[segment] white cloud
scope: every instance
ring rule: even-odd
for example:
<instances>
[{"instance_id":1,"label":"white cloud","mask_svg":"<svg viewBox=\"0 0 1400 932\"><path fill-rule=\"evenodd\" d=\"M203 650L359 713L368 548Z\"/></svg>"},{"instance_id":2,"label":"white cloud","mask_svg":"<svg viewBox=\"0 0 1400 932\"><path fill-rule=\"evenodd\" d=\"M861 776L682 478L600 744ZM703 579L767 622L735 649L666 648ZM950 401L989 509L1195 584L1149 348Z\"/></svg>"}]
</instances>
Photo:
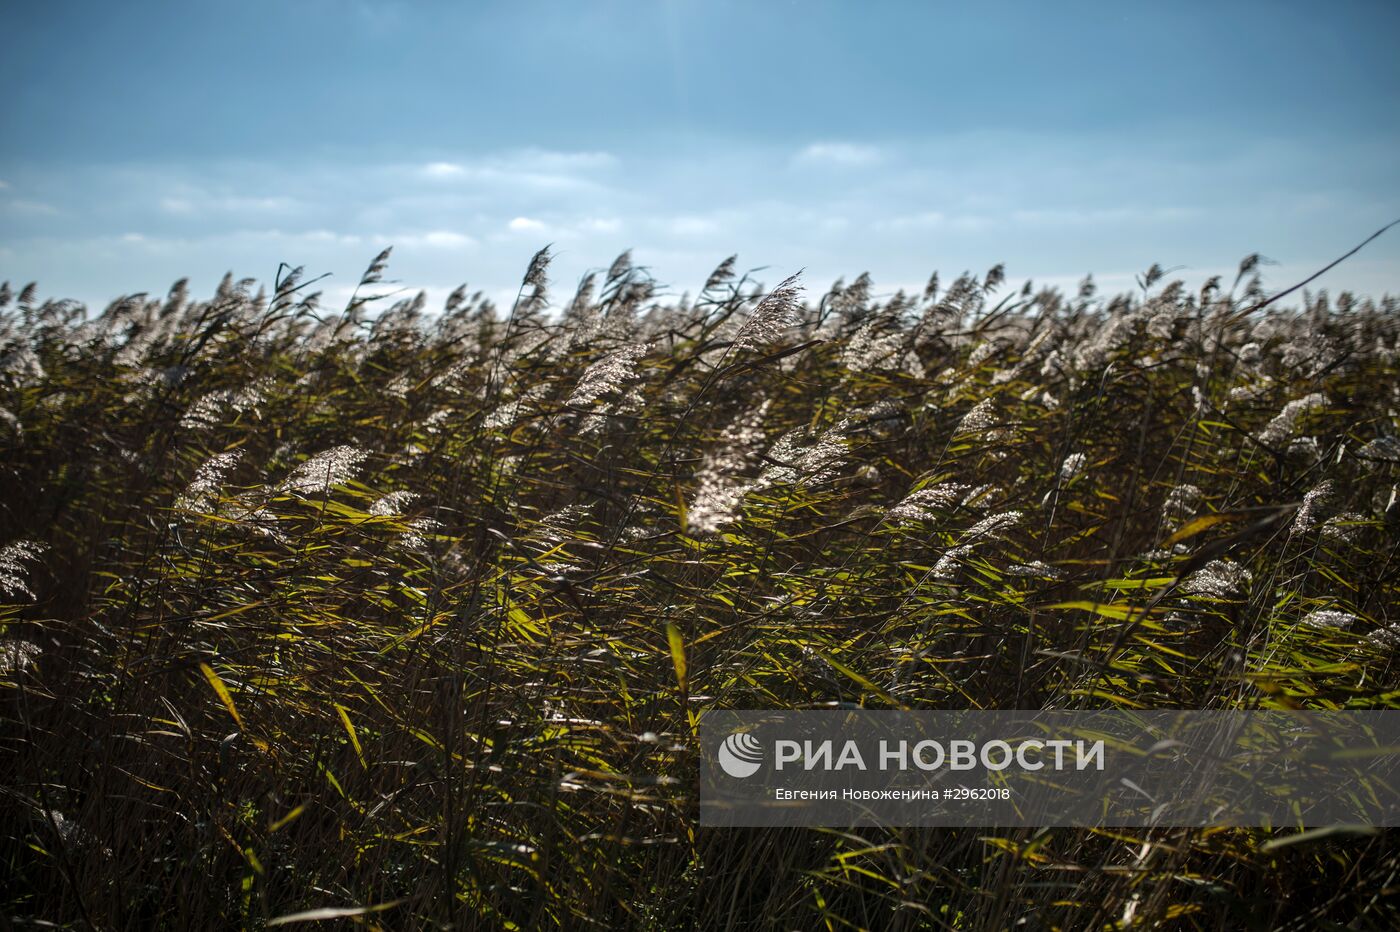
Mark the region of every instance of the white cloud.
<instances>
[{"instance_id":1,"label":"white cloud","mask_svg":"<svg viewBox=\"0 0 1400 932\"><path fill-rule=\"evenodd\" d=\"M946 230L964 232L984 231L993 227L997 221L989 215L968 213L948 214L941 211L926 211L915 214L897 216L884 220L877 220L872 226L876 231L899 232L937 230Z\"/></svg>"},{"instance_id":2,"label":"white cloud","mask_svg":"<svg viewBox=\"0 0 1400 932\"><path fill-rule=\"evenodd\" d=\"M9 203L9 207L13 212L46 215L56 215L61 212L55 207L47 203L25 200L16 200Z\"/></svg>"},{"instance_id":3,"label":"white cloud","mask_svg":"<svg viewBox=\"0 0 1400 932\"><path fill-rule=\"evenodd\" d=\"M1340 188L1317 189L1318 198L1282 200L1283 173L1251 184L1244 168L1168 149L1151 161L1140 157L1141 140L1085 147L1049 136L924 139L807 137L778 149L735 142L652 153L618 145L618 153L532 149L427 149L385 161L266 160L27 169L0 194L0 222L14 257L3 263L58 289L91 297L152 287L146 283L188 275L214 284L226 269L270 278L282 259L353 282L380 247L395 243L392 277L439 284L469 276L473 288L514 290L532 251L548 241L559 245L553 278L568 282L627 246L670 287L696 286L731 252L768 280L806 266L810 284L868 270L886 287L923 277L936 265L947 275L1005 260L1014 274L1143 269L1153 261L1202 269L1256 249L1299 264L1324 255L1343 224L1369 230L1381 196L1361 204ZM1357 291L1382 290L1386 269L1347 262L1334 279ZM58 216L26 215L11 202L25 197L51 202ZM1296 204L1330 219L1294 225ZM1187 223L1211 220L1186 236Z\"/></svg>"},{"instance_id":4,"label":"white cloud","mask_svg":"<svg viewBox=\"0 0 1400 932\"><path fill-rule=\"evenodd\" d=\"M810 144L798 154L797 161L807 163L819 163L852 166L873 164L881 160L882 154L878 148L868 145L839 142L825 142Z\"/></svg>"},{"instance_id":5,"label":"white cloud","mask_svg":"<svg viewBox=\"0 0 1400 932\"><path fill-rule=\"evenodd\" d=\"M490 235L489 239L499 241L510 240L510 234L546 235L557 240L575 240L588 237L609 236L620 233L625 227L622 219L609 216L585 216L578 217L569 216L548 222L528 216L516 216L505 224L506 231Z\"/></svg>"},{"instance_id":6,"label":"white cloud","mask_svg":"<svg viewBox=\"0 0 1400 932\"><path fill-rule=\"evenodd\" d=\"M10 188L10 184L6 181L0 179L0 190L6 190Z\"/></svg>"},{"instance_id":7,"label":"white cloud","mask_svg":"<svg viewBox=\"0 0 1400 932\"><path fill-rule=\"evenodd\" d=\"M603 151L564 152L530 148L504 157L505 162L541 170L557 171L562 170L594 170L612 167L618 163L618 159L610 153Z\"/></svg>"},{"instance_id":8,"label":"white cloud","mask_svg":"<svg viewBox=\"0 0 1400 932\"><path fill-rule=\"evenodd\" d=\"M411 235L399 237L399 241L407 245L420 245L433 248L459 249L472 247L476 245L476 240L470 236L453 231L443 230L435 230L417 236Z\"/></svg>"},{"instance_id":9,"label":"white cloud","mask_svg":"<svg viewBox=\"0 0 1400 932\"><path fill-rule=\"evenodd\" d=\"M239 196L230 196L217 199L214 204L222 209L230 211L265 212L288 212L294 210L299 206L299 202L293 198L282 196L247 197Z\"/></svg>"},{"instance_id":10,"label":"white cloud","mask_svg":"<svg viewBox=\"0 0 1400 932\"><path fill-rule=\"evenodd\" d=\"M876 229L898 231L914 229L931 229L946 225L947 221L946 215L940 211L927 211L916 214L893 217L885 220L877 221L874 225Z\"/></svg>"},{"instance_id":11,"label":"white cloud","mask_svg":"<svg viewBox=\"0 0 1400 932\"><path fill-rule=\"evenodd\" d=\"M577 231L584 233L613 234L620 232L623 226L622 221L617 218L607 217L609 218L586 218L577 225Z\"/></svg>"},{"instance_id":12,"label":"white cloud","mask_svg":"<svg viewBox=\"0 0 1400 932\"><path fill-rule=\"evenodd\" d=\"M297 234L303 240L314 243L327 243L341 245L358 245L363 241L359 235L341 234L333 231L322 229L316 229Z\"/></svg>"},{"instance_id":13,"label":"white cloud","mask_svg":"<svg viewBox=\"0 0 1400 932\"><path fill-rule=\"evenodd\" d=\"M178 215L213 212L236 213L284 213L291 212L301 205L296 199L282 196L260 196L212 195L195 191L176 196L166 196L159 199L159 206L166 213Z\"/></svg>"},{"instance_id":14,"label":"white cloud","mask_svg":"<svg viewBox=\"0 0 1400 932\"><path fill-rule=\"evenodd\" d=\"M689 215L683 215L671 219L666 226L670 233L681 236L702 236L715 234L720 231L721 225L717 220L708 217Z\"/></svg>"},{"instance_id":15,"label":"white cloud","mask_svg":"<svg viewBox=\"0 0 1400 932\"><path fill-rule=\"evenodd\" d=\"M596 188L598 183L587 176L616 165L618 160L607 152L561 152L537 149L526 149L504 152L490 157L456 161L442 160L427 163L412 169L418 176L437 182L452 182L488 185L495 189L510 188L556 190L575 190Z\"/></svg>"},{"instance_id":16,"label":"white cloud","mask_svg":"<svg viewBox=\"0 0 1400 932\"><path fill-rule=\"evenodd\" d=\"M1010 220L1015 224L1031 226L1082 226L1133 223L1159 223L1190 219L1198 213L1194 208L1182 207L1113 207L1109 208L1065 209L1023 209L1010 212Z\"/></svg>"},{"instance_id":17,"label":"white cloud","mask_svg":"<svg viewBox=\"0 0 1400 932\"><path fill-rule=\"evenodd\" d=\"M250 228L191 235L160 235L131 231L115 236L100 236L78 242L116 243L166 249L192 249L196 248L229 249L254 245L277 244L279 248L309 246L358 247L369 242L380 245L410 241L423 242L423 236L408 235L401 237L379 236L369 238L322 229L299 231L287 231L279 229L255 229Z\"/></svg>"},{"instance_id":18,"label":"white cloud","mask_svg":"<svg viewBox=\"0 0 1400 932\"><path fill-rule=\"evenodd\" d=\"M476 238L457 231L441 229L422 232L404 232L380 233L364 236L329 234L325 231L316 231L306 234L295 234L297 239L328 243L334 245L358 245L363 243L375 248L394 247L398 258L411 252L475 249L479 244Z\"/></svg>"},{"instance_id":19,"label":"white cloud","mask_svg":"<svg viewBox=\"0 0 1400 932\"><path fill-rule=\"evenodd\" d=\"M426 177L438 179L445 179L459 177L465 175L468 170L460 164L449 162L433 162L422 167L421 172Z\"/></svg>"}]
</instances>

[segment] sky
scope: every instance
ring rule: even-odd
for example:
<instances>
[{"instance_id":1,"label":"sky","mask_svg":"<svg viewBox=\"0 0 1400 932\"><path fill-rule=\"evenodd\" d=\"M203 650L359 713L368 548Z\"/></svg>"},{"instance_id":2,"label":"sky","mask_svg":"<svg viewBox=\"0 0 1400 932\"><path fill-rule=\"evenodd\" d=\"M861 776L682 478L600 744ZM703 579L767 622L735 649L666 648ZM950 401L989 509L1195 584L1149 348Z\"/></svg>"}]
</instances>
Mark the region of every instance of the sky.
<instances>
[{"instance_id":1,"label":"sky","mask_svg":"<svg viewBox=\"0 0 1400 932\"><path fill-rule=\"evenodd\" d=\"M1400 215L1400 55L1400 5L1393 2L927 2L782 0L532 0L477 2L51 0L1 5L0 278L100 307L122 293L163 294L178 277L206 296L226 271L270 282L281 262L305 266L331 301L343 299L377 251L394 245L389 277L438 299L461 283L508 300L536 249L552 243L554 296L565 301L581 275L627 249L673 294L698 290L710 270L731 253L765 282L801 269L812 293L868 270L881 294L1005 262L1009 281L1070 286L1091 272L1105 289L1125 289L1154 262L1196 285L1255 251L1269 258L1265 287L1290 286ZM1316 283L1365 294L1400 293L1400 228Z\"/></svg>"}]
</instances>

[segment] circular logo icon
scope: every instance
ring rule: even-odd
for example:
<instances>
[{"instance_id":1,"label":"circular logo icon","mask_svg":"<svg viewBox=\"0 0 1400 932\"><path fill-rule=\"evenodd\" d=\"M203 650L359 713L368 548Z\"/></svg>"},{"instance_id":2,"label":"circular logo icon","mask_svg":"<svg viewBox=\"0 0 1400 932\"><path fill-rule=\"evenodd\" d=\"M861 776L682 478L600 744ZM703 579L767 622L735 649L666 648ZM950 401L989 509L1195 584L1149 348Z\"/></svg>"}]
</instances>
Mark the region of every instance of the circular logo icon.
<instances>
[{"instance_id":1,"label":"circular logo icon","mask_svg":"<svg viewBox=\"0 0 1400 932\"><path fill-rule=\"evenodd\" d=\"M761 766L763 757L762 748L759 742L751 733L732 733L721 745L718 752L718 760L725 773L734 778L745 778L754 774Z\"/></svg>"}]
</instances>

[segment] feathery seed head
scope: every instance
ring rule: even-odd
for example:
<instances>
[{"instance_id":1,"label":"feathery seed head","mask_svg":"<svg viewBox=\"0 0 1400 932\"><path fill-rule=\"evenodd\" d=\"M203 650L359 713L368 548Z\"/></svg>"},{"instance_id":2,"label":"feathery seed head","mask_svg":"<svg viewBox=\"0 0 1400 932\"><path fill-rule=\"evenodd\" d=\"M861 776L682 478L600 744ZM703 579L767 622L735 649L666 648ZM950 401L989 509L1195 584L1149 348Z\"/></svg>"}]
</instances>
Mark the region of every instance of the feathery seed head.
<instances>
[{"instance_id":1,"label":"feathery seed head","mask_svg":"<svg viewBox=\"0 0 1400 932\"><path fill-rule=\"evenodd\" d=\"M995 404L991 398L986 398L979 402L963 416L958 425L957 433L964 433L984 431L995 427L998 423Z\"/></svg>"},{"instance_id":2,"label":"feathery seed head","mask_svg":"<svg viewBox=\"0 0 1400 932\"><path fill-rule=\"evenodd\" d=\"M372 503L367 512L371 515L382 517L401 516L410 504L419 497L416 493L405 490L398 490L382 496Z\"/></svg>"},{"instance_id":3,"label":"feathery seed head","mask_svg":"<svg viewBox=\"0 0 1400 932\"><path fill-rule=\"evenodd\" d=\"M538 289L544 289L547 285L547 271L552 258L549 246L545 246L534 254L529 264L522 282L523 286Z\"/></svg>"},{"instance_id":4,"label":"feathery seed head","mask_svg":"<svg viewBox=\"0 0 1400 932\"><path fill-rule=\"evenodd\" d=\"M29 669L34 666L43 650L37 644L23 640L7 640L0 643L0 675L11 675Z\"/></svg>"},{"instance_id":5,"label":"feathery seed head","mask_svg":"<svg viewBox=\"0 0 1400 932\"><path fill-rule=\"evenodd\" d=\"M340 445L317 454L299 465L279 486L279 491L302 495L308 495L324 491L353 477L369 454L351 445Z\"/></svg>"},{"instance_id":6,"label":"feathery seed head","mask_svg":"<svg viewBox=\"0 0 1400 932\"><path fill-rule=\"evenodd\" d=\"M1385 626L1372 631L1367 636L1367 640L1381 647L1400 648L1400 622L1393 622Z\"/></svg>"},{"instance_id":7,"label":"feathery seed head","mask_svg":"<svg viewBox=\"0 0 1400 932\"><path fill-rule=\"evenodd\" d=\"M1019 522L1023 515L1022 511L1014 510L986 517L967 530L963 535L962 540L969 542L978 540L985 537L994 536Z\"/></svg>"},{"instance_id":8,"label":"feathery seed head","mask_svg":"<svg viewBox=\"0 0 1400 932\"><path fill-rule=\"evenodd\" d=\"M761 347L773 342L789 327L796 323L802 306L800 298L803 289L799 282L801 271L786 279L764 297L752 311L741 326L734 340L734 347L736 351Z\"/></svg>"},{"instance_id":9,"label":"feathery seed head","mask_svg":"<svg viewBox=\"0 0 1400 932\"><path fill-rule=\"evenodd\" d=\"M207 513L213 511L220 491L227 476L236 466L242 456L242 451L234 450L215 455L200 466L182 495L177 499L176 508L185 511Z\"/></svg>"},{"instance_id":10,"label":"feathery seed head","mask_svg":"<svg viewBox=\"0 0 1400 932\"><path fill-rule=\"evenodd\" d=\"M1328 478L1304 495L1303 502L1296 515L1292 527L1293 532L1300 533L1311 529L1317 522L1328 500L1335 494L1335 482Z\"/></svg>"},{"instance_id":11,"label":"feathery seed head","mask_svg":"<svg viewBox=\"0 0 1400 932\"><path fill-rule=\"evenodd\" d=\"M931 574L933 578L944 581L952 581L956 578L961 567L963 558L969 555L973 549L970 545L960 545L947 550L935 565Z\"/></svg>"},{"instance_id":12,"label":"feathery seed head","mask_svg":"<svg viewBox=\"0 0 1400 932\"><path fill-rule=\"evenodd\" d=\"M1332 629L1349 630L1358 620L1357 616L1345 611L1335 610L1316 610L1311 612L1303 618L1301 623L1305 626L1320 629Z\"/></svg>"},{"instance_id":13,"label":"feathery seed head","mask_svg":"<svg viewBox=\"0 0 1400 932\"><path fill-rule=\"evenodd\" d=\"M711 534L736 520L739 507L753 483L727 478L716 469L708 468L701 472L699 487L687 511L687 523L692 531L704 534Z\"/></svg>"},{"instance_id":14,"label":"feathery seed head","mask_svg":"<svg viewBox=\"0 0 1400 932\"><path fill-rule=\"evenodd\" d=\"M702 290L702 294L706 293L733 280L735 274L734 270L737 260L737 255L731 255L718 265L708 277Z\"/></svg>"},{"instance_id":15,"label":"feathery seed head","mask_svg":"<svg viewBox=\"0 0 1400 932\"><path fill-rule=\"evenodd\" d=\"M949 512L957 508L961 502L962 494L970 487L966 484L950 482L945 482L937 485L913 491L886 512L886 518L895 523L907 523L936 520L943 513Z\"/></svg>"},{"instance_id":16,"label":"feathery seed head","mask_svg":"<svg viewBox=\"0 0 1400 932\"><path fill-rule=\"evenodd\" d=\"M620 390L625 383L636 377L636 362L646 354L649 348L646 344L630 344L593 363L587 368L567 402L571 406L588 406L608 392Z\"/></svg>"},{"instance_id":17,"label":"feathery seed head","mask_svg":"<svg viewBox=\"0 0 1400 932\"><path fill-rule=\"evenodd\" d=\"M1200 488L1192 484L1183 484L1173 488L1166 499L1163 509L1165 515L1169 517L1176 517L1194 513L1203 498L1203 494Z\"/></svg>"},{"instance_id":18,"label":"feathery seed head","mask_svg":"<svg viewBox=\"0 0 1400 932\"><path fill-rule=\"evenodd\" d=\"M1246 593L1253 580L1252 574L1241 565L1227 558L1212 560L1204 567L1191 575L1184 586L1186 592L1218 599L1237 599Z\"/></svg>"},{"instance_id":19,"label":"feathery seed head","mask_svg":"<svg viewBox=\"0 0 1400 932\"><path fill-rule=\"evenodd\" d=\"M1059 473L1061 481L1067 483L1083 472L1086 462L1086 455L1080 451L1070 455L1063 461Z\"/></svg>"},{"instance_id":20,"label":"feathery seed head","mask_svg":"<svg viewBox=\"0 0 1400 932\"><path fill-rule=\"evenodd\" d=\"M1326 407L1328 400L1322 393L1313 393L1302 398L1287 403L1278 415L1274 417L1259 436L1259 441L1267 445L1276 445L1290 438L1296 431L1298 422L1305 416Z\"/></svg>"},{"instance_id":21,"label":"feathery seed head","mask_svg":"<svg viewBox=\"0 0 1400 932\"><path fill-rule=\"evenodd\" d=\"M1027 563L1015 564L1006 568L1006 574L1015 577L1051 579L1055 580L1064 578L1064 572L1041 561L1032 561Z\"/></svg>"},{"instance_id":22,"label":"feathery seed head","mask_svg":"<svg viewBox=\"0 0 1400 932\"><path fill-rule=\"evenodd\" d=\"M1369 441L1357 451L1357 455L1364 460L1400 463L1400 439L1389 436L1382 436Z\"/></svg>"},{"instance_id":23,"label":"feathery seed head","mask_svg":"<svg viewBox=\"0 0 1400 932\"><path fill-rule=\"evenodd\" d=\"M37 562L47 549L47 545L28 539L19 539L0 548L0 592L10 596L22 596L32 600L36 597L29 583L27 563Z\"/></svg>"}]
</instances>

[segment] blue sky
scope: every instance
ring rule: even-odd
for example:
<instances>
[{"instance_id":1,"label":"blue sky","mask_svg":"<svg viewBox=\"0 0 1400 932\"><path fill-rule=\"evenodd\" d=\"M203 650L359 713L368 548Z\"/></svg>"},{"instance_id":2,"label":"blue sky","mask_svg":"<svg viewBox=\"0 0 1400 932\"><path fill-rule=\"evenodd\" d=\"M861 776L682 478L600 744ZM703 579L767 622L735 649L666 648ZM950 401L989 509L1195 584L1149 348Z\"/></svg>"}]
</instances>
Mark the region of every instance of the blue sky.
<instances>
[{"instance_id":1,"label":"blue sky","mask_svg":"<svg viewBox=\"0 0 1400 932\"><path fill-rule=\"evenodd\" d=\"M383 245L396 245L392 276L437 296L464 282L493 294L512 294L533 250L553 242L557 295L627 247L673 291L694 290L727 254L772 280L804 267L812 291L868 269L883 293L1005 261L1011 280L1070 284L1088 272L1115 288L1157 261L1194 284L1257 251L1277 261L1265 283L1283 288L1399 216L1400 3L1019 3L612 0L490 3L341 0L98 3L51 0L0 8L3 139L0 143L0 279L40 282L43 293L100 303L122 292L161 292L182 275L206 295L225 271L269 280L282 260L332 275L323 288L337 298ZM1400 231L1393 232L1318 284L1368 293L1400 292Z\"/></svg>"}]
</instances>

